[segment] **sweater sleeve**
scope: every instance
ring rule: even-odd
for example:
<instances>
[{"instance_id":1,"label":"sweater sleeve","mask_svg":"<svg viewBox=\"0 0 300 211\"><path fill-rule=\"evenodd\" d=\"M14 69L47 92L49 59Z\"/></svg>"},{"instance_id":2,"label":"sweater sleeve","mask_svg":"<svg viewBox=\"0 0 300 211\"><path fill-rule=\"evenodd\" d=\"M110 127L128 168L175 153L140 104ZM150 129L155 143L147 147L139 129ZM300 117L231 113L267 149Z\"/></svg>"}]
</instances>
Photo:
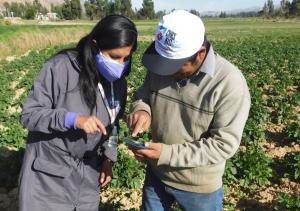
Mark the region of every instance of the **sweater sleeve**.
<instances>
[{"instance_id":1,"label":"sweater sleeve","mask_svg":"<svg viewBox=\"0 0 300 211\"><path fill-rule=\"evenodd\" d=\"M172 167L195 167L213 165L223 162L233 156L239 147L243 131L248 115L250 108L250 97L248 89L246 85L231 87L232 89L221 96L219 101L216 106L213 121L208 131L208 137L193 141L194 142L186 142L182 144L163 145L160 157L157 164L160 165L168 165Z\"/></svg>"},{"instance_id":2,"label":"sweater sleeve","mask_svg":"<svg viewBox=\"0 0 300 211\"><path fill-rule=\"evenodd\" d=\"M36 131L46 133L51 133L54 131L66 131L67 129L65 126L65 115L67 114L67 110L63 108L55 108L55 105L59 96L60 92L60 87L58 81L58 77L52 68L51 61L45 64L41 70L37 78L34 82L32 88L24 105L21 113L20 120L21 124L30 131Z\"/></svg>"}]
</instances>

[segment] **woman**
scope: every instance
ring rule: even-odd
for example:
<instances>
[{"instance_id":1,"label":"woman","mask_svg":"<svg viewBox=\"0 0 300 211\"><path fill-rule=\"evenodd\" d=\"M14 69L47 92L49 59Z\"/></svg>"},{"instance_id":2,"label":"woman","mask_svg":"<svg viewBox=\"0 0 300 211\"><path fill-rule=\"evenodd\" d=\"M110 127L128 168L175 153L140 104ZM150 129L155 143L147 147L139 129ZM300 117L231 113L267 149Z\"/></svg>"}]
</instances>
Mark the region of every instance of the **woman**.
<instances>
[{"instance_id":1,"label":"woman","mask_svg":"<svg viewBox=\"0 0 300 211\"><path fill-rule=\"evenodd\" d=\"M43 67L33 85L23 109L20 120L23 125L29 131L25 155L20 175L19 194L19 206L21 211L61 210L65 211L72 210L98 210L99 202L99 188L104 186L111 180L112 168L112 163L116 161L117 153L116 147L117 141L117 123L124 110L127 94L127 84L124 77L130 72L131 56L136 49L137 41L137 31L134 23L124 16L110 15L101 20L88 35L81 39L75 49L67 49L52 57Z\"/></svg>"}]
</instances>

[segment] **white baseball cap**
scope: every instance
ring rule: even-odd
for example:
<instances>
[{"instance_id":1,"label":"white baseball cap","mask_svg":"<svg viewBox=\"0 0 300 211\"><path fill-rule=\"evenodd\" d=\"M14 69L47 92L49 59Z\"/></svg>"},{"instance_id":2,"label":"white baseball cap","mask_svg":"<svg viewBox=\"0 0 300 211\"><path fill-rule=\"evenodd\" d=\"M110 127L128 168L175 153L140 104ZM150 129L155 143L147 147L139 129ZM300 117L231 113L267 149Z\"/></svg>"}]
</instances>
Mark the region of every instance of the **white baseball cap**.
<instances>
[{"instance_id":1,"label":"white baseball cap","mask_svg":"<svg viewBox=\"0 0 300 211\"><path fill-rule=\"evenodd\" d=\"M150 71L159 75L171 75L177 72L183 64L187 61L198 51L199 51L204 41L205 32L205 28L203 23L201 19L197 16L190 13L184 10L175 10L169 14L162 17L158 25L156 33L155 40L148 48L145 52L143 56L142 61L143 65Z\"/></svg>"}]
</instances>

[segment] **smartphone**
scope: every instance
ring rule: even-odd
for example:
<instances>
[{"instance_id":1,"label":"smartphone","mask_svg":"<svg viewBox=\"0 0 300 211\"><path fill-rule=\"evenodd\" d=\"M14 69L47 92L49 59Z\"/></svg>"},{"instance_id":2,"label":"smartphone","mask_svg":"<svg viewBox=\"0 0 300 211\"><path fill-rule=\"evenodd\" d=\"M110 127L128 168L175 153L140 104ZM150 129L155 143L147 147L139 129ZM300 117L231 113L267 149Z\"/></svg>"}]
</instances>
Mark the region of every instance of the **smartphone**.
<instances>
[{"instance_id":1,"label":"smartphone","mask_svg":"<svg viewBox=\"0 0 300 211\"><path fill-rule=\"evenodd\" d=\"M131 148L136 149L146 149L145 145L142 143L137 142L127 137L125 137L124 140L125 144Z\"/></svg>"}]
</instances>

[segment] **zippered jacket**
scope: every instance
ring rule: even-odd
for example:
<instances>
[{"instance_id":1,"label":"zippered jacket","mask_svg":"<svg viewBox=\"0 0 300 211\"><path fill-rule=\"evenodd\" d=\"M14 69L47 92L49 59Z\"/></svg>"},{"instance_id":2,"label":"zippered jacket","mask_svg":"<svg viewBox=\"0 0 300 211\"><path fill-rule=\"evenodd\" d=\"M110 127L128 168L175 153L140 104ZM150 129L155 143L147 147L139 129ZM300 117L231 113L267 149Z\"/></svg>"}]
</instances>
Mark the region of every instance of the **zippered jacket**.
<instances>
[{"instance_id":1,"label":"zippered jacket","mask_svg":"<svg viewBox=\"0 0 300 211\"><path fill-rule=\"evenodd\" d=\"M80 115L95 115L107 127L108 133L110 130L110 118L102 97L99 90L97 89L96 105L91 114L89 108L85 103L78 84L80 70L80 66L77 59L78 53L71 50L64 53L58 54L45 63L33 84L32 88L25 103L24 104L20 119L21 124L28 129L28 137L26 147L25 155L20 175L19 194L19 206L21 211L50 210L74 210L75 207L82 206L82 209L89 210L98 210L99 196L99 175L102 159L107 158L115 162L117 158L117 149L108 145L107 136L102 135L101 133L87 134L81 129L71 128L66 127L65 122L66 115L70 112L78 113ZM115 99L121 109L119 112L118 118L123 114L127 95L127 81L123 78L114 82ZM108 99L111 99L111 91L109 82L102 82L105 93ZM84 204L88 205L85 209Z\"/></svg>"}]
</instances>

